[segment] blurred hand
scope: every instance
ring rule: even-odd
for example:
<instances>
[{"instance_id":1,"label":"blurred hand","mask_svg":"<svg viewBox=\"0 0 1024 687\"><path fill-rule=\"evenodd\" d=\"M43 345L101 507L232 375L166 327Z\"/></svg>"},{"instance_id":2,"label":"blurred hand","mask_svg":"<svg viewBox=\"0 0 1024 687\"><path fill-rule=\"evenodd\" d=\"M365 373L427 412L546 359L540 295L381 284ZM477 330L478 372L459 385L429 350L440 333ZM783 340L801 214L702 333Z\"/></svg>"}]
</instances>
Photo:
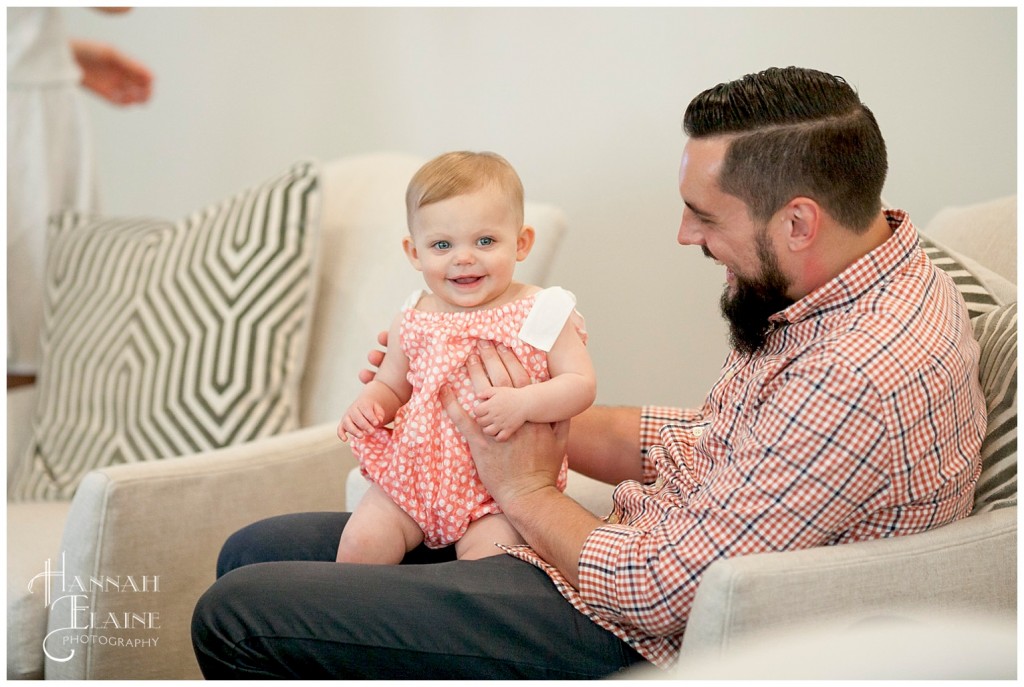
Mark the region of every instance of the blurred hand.
<instances>
[{"instance_id":1,"label":"blurred hand","mask_svg":"<svg viewBox=\"0 0 1024 687\"><path fill-rule=\"evenodd\" d=\"M122 105L138 104L147 102L151 95L153 76L146 66L123 54L108 44L75 39L71 41L71 48L75 59L83 71L82 85L113 104Z\"/></svg>"}]
</instances>

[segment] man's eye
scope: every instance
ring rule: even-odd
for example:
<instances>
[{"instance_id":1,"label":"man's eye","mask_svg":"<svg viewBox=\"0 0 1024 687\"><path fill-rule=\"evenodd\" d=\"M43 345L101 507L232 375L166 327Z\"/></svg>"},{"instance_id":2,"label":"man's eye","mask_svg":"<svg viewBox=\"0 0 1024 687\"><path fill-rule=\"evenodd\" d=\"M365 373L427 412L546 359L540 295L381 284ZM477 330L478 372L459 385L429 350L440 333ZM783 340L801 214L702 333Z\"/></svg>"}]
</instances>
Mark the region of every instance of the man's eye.
<instances>
[{"instance_id":1,"label":"man's eye","mask_svg":"<svg viewBox=\"0 0 1024 687\"><path fill-rule=\"evenodd\" d=\"M478 245L483 246L488 246L494 244L494 239L491 237L483 237L478 240Z\"/></svg>"},{"instance_id":2,"label":"man's eye","mask_svg":"<svg viewBox=\"0 0 1024 687\"><path fill-rule=\"evenodd\" d=\"M450 242L441 240L443 241L438 241L434 242L433 247L439 250L448 250L451 246Z\"/></svg>"}]
</instances>

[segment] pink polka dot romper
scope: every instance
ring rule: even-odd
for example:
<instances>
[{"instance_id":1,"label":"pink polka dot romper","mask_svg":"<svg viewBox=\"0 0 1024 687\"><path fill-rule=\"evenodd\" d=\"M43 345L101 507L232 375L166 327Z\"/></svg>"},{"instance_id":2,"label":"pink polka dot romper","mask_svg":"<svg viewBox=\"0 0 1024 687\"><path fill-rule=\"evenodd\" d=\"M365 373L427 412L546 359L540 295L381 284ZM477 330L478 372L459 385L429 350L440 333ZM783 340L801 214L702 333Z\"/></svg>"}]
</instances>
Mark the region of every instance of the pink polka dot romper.
<instances>
[{"instance_id":1,"label":"pink polka dot romper","mask_svg":"<svg viewBox=\"0 0 1024 687\"><path fill-rule=\"evenodd\" d=\"M424 531L424 543L431 548L442 548L459 540L474 520L501 511L480 482L467 444L442 407L438 394L442 384L449 383L464 407L471 414L476 400L465 362L481 340L492 340L512 349L536 383L550 379L546 354L572 312L575 298L565 290L553 287L516 301L486 310L454 312L426 312L415 309L421 293L414 294L406 304L400 329L402 347L410 362L408 379L414 390L408 402L398 410L392 429L383 428L360 439L353 438L352 447L359 460L362 474L383 489ZM558 489L565 490L567 463L564 459L558 480Z\"/></svg>"}]
</instances>

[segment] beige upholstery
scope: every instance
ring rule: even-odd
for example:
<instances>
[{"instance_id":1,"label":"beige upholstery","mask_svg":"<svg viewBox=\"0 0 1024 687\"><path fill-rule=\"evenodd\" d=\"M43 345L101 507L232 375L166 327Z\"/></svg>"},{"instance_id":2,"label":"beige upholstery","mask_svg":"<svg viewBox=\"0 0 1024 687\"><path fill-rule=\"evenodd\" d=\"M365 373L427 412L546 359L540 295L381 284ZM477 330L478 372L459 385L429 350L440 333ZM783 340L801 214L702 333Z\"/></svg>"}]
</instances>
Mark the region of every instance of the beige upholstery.
<instances>
[{"instance_id":1,"label":"beige upholstery","mask_svg":"<svg viewBox=\"0 0 1024 687\"><path fill-rule=\"evenodd\" d=\"M1015 194L968 206L957 206L944 208L928 223L926 234L936 242L969 259L1016 285L1017 246L1006 246L1006 229L1017 227L1017 207Z\"/></svg>"},{"instance_id":2,"label":"beige upholstery","mask_svg":"<svg viewBox=\"0 0 1024 687\"><path fill-rule=\"evenodd\" d=\"M790 628L771 629L735 642L727 652L687 657L667 673L651 666L625 671L621 677L632 680L647 679L708 682L712 680L775 681L790 685L794 680L815 680L814 685L826 680L884 680L886 685L895 680L1013 680L1017 672L1015 615L968 612L937 613L926 608L868 609Z\"/></svg>"},{"instance_id":3,"label":"beige upholstery","mask_svg":"<svg viewBox=\"0 0 1024 687\"><path fill-rule=\"evenodd\" d=\"M147 611L160 613L160 629L152 634L160 640L155 646L129 650L116 646L97 644L77 648L80 653L66 663L46 660L45 676L58 679L200 678L190 643L190 618L198 597L214 580L216 558L222 544L232 532L260 518L300 510L342 510L341 492L346 465L339 459L337 437L316 427L208 454L146 464L120 466L89 473L73 500L61 543L66 569L94 575L125 574L160 575L160 592L146 595L92 593L84 603L100 614ZM51 612L49 630L68 626L64 614Z\"/></svg>"},{"instance_id":4,"label":"beige upholstery","mask_svg":"<svg viewBox=\"0 0 1024 687\"><path fill-rule=\"evenodd\" d=\"M893 613L895 609L928 608L932 613L978 611L1009 614L1016 608L1016 508L979 514L940 529L908 537L870 541L833 547L741 557L717 562L706 571L694 602L680 660L683 665L690 656L721 652L766 629L783 631L856 613L865 615Z\"/></svg>"},{"instance_id":5,"label":"beige upholstery","mask_svg":"<svg viewBox=\"0 0 1024 687\"><path fill-rule=\"evenodd\" d=\"M42 643L46 630L46 612L39 594L31 595L26 591L29 581L44 570L45 560L56 560L60 553L59 544L70 507L70 502L21 503L8 508L7 526L8 542L7 579L8 624L7 645L8 677L39 677L42 669ZM41 590L42 584L36 583L36 590Z\"/></svg>"}]
</instances>

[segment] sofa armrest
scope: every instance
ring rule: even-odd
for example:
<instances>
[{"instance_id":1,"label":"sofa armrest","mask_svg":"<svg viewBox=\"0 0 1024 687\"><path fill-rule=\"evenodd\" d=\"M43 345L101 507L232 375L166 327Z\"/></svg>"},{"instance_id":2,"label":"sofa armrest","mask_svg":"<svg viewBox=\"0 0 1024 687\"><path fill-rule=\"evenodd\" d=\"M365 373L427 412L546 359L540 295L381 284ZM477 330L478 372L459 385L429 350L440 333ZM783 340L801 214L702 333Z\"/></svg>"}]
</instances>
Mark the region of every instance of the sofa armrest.
<instances>
[{"instance_id":1,"label":"sofa armrest","mask_svg":"<svg viewBox=\"0 0 1024 687\"><path fill-rule=\"evenodd\" d=\"M188 679L201 677L190 642L190 621L196 601L214 580L216 560L225 538L240 528L262 518L289 512L313 510L343 510L344 477L351 468L331 423L215 451L171 460L119 466L93 471L85 477L74 497L62 540L65 579L74 574L82 579L132 576L138 585L148 580L147 590L133 593L87 589L77 606L87 606L92 619L124 618L126 614L158 614L151 627L129 630L92 630L93 634L108 636L108 641L63 644L65 636L89 634L86 630L55 632L70 625L67 605L51 605L48 632L54 633L49 644L56 658L64 658L72 648L76 655L64 663L47 658L46 678L68 679L161 678ZM128 650L110 637L151 641Z\"/></svg>"},{"instance_id":2,"label":"sofa armrest","mask_svg":"<svg viewBox=\"0 0 1024 687\"><path fill-rule=\"evenodd\" d=\"M907 536L789 552L759 554L718 561L708 568L697 590L683 642L681 661L692 655L717 655L736 643L767 630L785 630L838 617L884 615L898 609L926 609L931 613L969 611L1016 613L1016 506L977 515L931 531Z\"/></svg>"}]
</instances>

